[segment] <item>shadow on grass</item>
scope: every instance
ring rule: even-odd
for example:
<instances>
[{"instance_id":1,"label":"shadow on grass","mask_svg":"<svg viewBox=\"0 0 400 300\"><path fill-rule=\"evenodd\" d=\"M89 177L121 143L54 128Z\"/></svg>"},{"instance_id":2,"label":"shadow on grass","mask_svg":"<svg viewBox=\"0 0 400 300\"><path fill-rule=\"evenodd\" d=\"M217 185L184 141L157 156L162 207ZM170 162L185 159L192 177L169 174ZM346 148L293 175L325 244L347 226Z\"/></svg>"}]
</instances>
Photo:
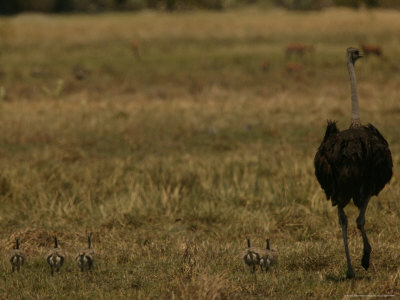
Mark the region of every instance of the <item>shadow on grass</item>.
<instances>
[{"instance_id":1,"label":"shadow on grass","mask_svg":"<svg viewBox=\"0 0 400 300\"><path fill-rule=\"evenodd\" d=\"M336 275L330 274L325 277L327 281L336 282L356 281L366 280L370 280L372 278L369 276L356 276L355 278L351 279L347 279L345 275Z\"/></svg>"}]
</instances>

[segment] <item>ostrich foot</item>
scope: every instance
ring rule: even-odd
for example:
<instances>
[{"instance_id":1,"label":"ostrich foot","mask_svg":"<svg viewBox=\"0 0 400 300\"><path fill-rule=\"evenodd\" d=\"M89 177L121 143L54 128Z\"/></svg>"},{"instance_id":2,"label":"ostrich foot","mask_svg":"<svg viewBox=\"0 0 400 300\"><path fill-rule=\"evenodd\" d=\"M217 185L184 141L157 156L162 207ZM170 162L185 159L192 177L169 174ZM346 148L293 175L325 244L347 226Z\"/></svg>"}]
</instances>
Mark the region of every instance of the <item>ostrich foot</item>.
<instances>
[{"instance_id":1,"label":"ostrich foot","mask_svg":"<svg viewBox=\"0 0 400 300\"><path fill-rule=\"evenodd\" d=\"M367 270L368 270L369 266L370 257L371 249L370 247L367 247L364 251L363 253L362 260L361 264L364 269Z\"/></svg>"},{"instance_id":2,"label":"ostrich foot","mask_svg":"<svg viewBox=\"0 0 400 300\"><path fill-rule=\"evenodd\" d=\"M355 273L354 272L352 269L348 269L346 276L347 279L351 279L355 277Z\"/></svg>"}]
</instances>

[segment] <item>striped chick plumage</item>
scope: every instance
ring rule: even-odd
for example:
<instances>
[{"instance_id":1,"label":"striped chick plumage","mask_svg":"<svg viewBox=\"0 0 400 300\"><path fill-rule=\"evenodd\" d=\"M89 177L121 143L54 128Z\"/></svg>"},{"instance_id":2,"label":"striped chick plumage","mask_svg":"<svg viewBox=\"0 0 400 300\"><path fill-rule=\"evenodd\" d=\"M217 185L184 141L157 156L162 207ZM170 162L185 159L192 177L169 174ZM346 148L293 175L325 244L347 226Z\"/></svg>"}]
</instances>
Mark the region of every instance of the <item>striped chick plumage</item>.
<instances>
[{"instance_id":1,"label":"striped chick plumage","mask_svg":"<svg viewBox=\"0 0 400 300\"><path fill-rule=\"evenodd\" d=\"M88 270L91 270L93 266L94 258L95 253L91 246L92 242L92 233L90 233L88 237L88 248L79 251L75 259L81 271L84 272L85 268Z\"/></svg>"},{"instance_id":2,"label":"striped chick plumage","mask_svg":"<svg viewBox=\"0 0 400 300\"><path fill-rule=\"evenodd\" d=\"M266 249L263 249L260 253L260 262L259 262L261 270L265 269L265 272L267 272L270 266L274 264L276 261L276 250L270 248L269 238L267 238L266 241Z\"/></svg>"},{"instance_id":3,"label":"striped chick plumage","mask_svg":"<svg viewBox=\"0 0 400 300\"><path fill-rule=\"evenodd\" d=\"M58 247L58 240L56 236L54 238L55 247L48 252L46 256L46 260L49 265L51 269L51 273L52 277L54 275L54 271L59 272L60 268L63 266L65 259L65 254L63 250Z\"/></svg>"},{"instance_id":4,"label":"striped chick plumage","mask_svg":"<svg viewBox=\"0 0 400 300\"><path fill-rule=\"evenodd\" d=\"M21 249L20 248L19 242L19 238L16 238L16 244L15 248L10 251L9 256L9 260L12 266L12 272L16 271L15 270L15 269L19 272L21 267L23 266L26 259L26 255L24 251Z\"/></svg>"},{"instance_id":5,"label":"striped chick plumage","mask_svg":"<svg viewBox=\"0 0 400 300\"><path fill-rule=\"evenodd\" d=\"M251 272L254 273L257 265L259 265L260 261L260 251L263 250L256 247L251 247L250 240L248 237L247 240L248 248L242 252L241 256L242 256L245 263L247 265L251 268Z\"/></svg>"}]
</instances>

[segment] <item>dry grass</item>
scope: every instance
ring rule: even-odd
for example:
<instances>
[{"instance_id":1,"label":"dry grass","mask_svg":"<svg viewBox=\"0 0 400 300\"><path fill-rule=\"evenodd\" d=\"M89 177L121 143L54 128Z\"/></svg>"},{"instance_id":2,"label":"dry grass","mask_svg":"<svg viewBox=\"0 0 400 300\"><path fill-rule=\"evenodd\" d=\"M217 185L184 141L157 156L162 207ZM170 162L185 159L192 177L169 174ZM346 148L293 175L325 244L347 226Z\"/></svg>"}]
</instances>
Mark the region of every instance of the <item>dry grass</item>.
<instances>
[{"instance_id":1,"label":"dry grass","mask_svg":"<svg viewBox=\"0 0 400 300\"><path fill-rule=\"evenodd\" d=\"M174 15L157 13L57 16L28 15L0 19L0 246L0 298L114 298L254 299L275 298L343 298L349 294L400 294L399 244L400 236L398 171L400 144L397 139L400 121L398 105L400 13L389 11L354 11L337 9L304 14L275 11L242 10L221 13L195 12ZM335 209L326 201L313 173L313 157L323 135L326 119L338 119L341 129L349 125L349 86L344 61L344 48L362 41L377 43L383 48L385 59L367 58L357 65L362 121L376 124L391 145L395 167L392 182L368 207L366 228L373 248L371 269L367 272L360 267L362 241L355 225L356 208L348 207L350 248L357 278L343 281L346 267L341 235ZM263 246L266 234L271 237L272 247L279 250L279 260L269 273L250 274L238 254L246 247L245 234L251 234L255 245ZM86 243L86 231L94 231L93 245L98 256L93 274L82 275L71 258ZM65 268L52 278L42 255L52 246L51 236L55 232L68 256ZM29 258L21 273L12 275L5 255L18 235ZM304 66L295 72L286 72L285 46L293 42L314 45L316 54L290 58L290 62ZM138 43L140 59L132 53L132 39ZM265 72L259 67L266 60L269 67ZM79 80L75 73L84 74Z\"/></svg>"}]
</instances>

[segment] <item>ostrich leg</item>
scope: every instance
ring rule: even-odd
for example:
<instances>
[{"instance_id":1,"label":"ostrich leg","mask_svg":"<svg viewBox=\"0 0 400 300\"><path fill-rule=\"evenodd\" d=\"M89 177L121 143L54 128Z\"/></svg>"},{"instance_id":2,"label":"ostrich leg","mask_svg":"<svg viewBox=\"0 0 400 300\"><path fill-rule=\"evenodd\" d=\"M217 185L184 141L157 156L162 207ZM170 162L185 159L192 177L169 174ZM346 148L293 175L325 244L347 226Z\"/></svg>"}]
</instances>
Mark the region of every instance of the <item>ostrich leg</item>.
<instances>
[{"instance_id":1,"label":"ostrich leg","mask_svg":"<svg viewBox=\"0 0 400 300\"><path fill-rule=\"evenodd\" d=\"M361 264L364 268L366 271L369 267L369 264L371 249L364 227L365 221L365 214L368 204L370 197L369 197L364 200L364 201L360 209L360 212L358 217L356 220L357 226L360 231L361 231L364 247L363 251L362 262Z\"/></svg>"},{"instance_id":2,"label":"ostrich leg","mask_svg":"<svg viewBox=\"0 0 400 300\"><path fill-rule=\"evenodd\" d=\"M341 227L343 236L345 250L348 270L347 271L347 278L354 278L355 276L351 262L348 246L347 233L347 226L348 220L347 222L347 217L342 207L338 206L338 211L339 223Z\"/></svg>"}]
</instances>

